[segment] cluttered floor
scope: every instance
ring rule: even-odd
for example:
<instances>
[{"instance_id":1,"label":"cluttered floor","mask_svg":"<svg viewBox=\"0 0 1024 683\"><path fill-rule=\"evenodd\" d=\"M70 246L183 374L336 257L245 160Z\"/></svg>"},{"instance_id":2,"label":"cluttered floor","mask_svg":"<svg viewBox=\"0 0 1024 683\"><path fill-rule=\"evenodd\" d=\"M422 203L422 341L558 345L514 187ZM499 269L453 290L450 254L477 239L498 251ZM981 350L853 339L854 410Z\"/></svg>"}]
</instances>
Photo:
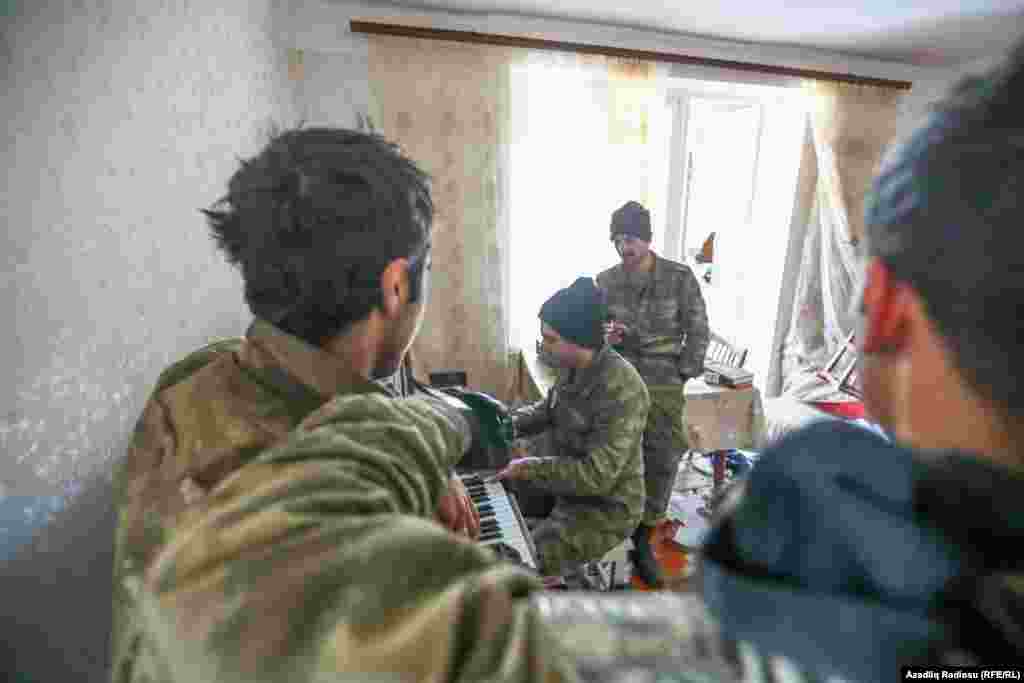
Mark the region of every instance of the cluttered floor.
<instances>
[{"instance_id":1,"label":"cluttered floor","mask_svg":"<svg viewBox=\"0 0 1024 683\"><path fill-rule=\"evenodd\" d=\"M664 580L664 587L656 590L686 591L692 589L692 577L695 564L692 560L708 530L713 504L719 493L737 477L749 470L756 461L758 455L755 451L731 449L712 453L689 452L683 459L670 502L666 520L652 529L649 537ZM628 590L649 591L654 590L632 574L628 558L633 542L627 539L599 561L588 563L578 575L565 577L559 582L552 582L549 588L580 590Z\"/></svg>"}]
</instances>

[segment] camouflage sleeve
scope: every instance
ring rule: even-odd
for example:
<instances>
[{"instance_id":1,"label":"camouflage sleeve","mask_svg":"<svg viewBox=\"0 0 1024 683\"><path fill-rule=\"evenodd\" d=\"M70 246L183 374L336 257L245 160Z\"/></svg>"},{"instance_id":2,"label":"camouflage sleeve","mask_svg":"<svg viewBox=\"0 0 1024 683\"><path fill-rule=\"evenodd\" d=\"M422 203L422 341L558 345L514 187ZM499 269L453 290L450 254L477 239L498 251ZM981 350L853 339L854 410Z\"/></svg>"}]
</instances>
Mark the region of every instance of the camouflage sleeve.
<instances>
[{"instance_id":1,"label":"camouflage sleeve","mask_svg":"<svg viewBox=\"0 0 1024 683\"><path fill-rule=\"evenodd\" d=\"M817 683L818 679L786 657L766 655L749 642L734 640L723 633L718 623L696 595L664 592L600 594L589 592L541 592L531 598L554 636L571 655L582 679L594 683L614 683L627 680L668 681L679 683L701 683L712 681L719 683Z\"/></svg>"},{"instance_id":2,"label":"camouflage sleeve","mask_svg":"<svg viewBox=\"0 0 1024 683\"><path fill-rule=\"evenodd\" d=\"M552 426L551 416L548 407L548 396L532 404L518 409L512 412L512 418L517 437L536 435Z\"/></svg>"},{"instance_id":3,"label":"camouflage sleeve","mask_svg":"<svg viewBox=\"0 0 1024 683\"><path fill-rule=\"evenodd\" d=\"M709 342L710 335L705 303L699 284L691 269L685 267L679 295L681 306L680 313L686 337L679 359L678 370L680 374L690 378L700 376L704 369L704 360Z\"/></svg>"},{"instance_id":4,"label":"camouflage sleeve","mask_svg":"<svg viewBox=\"0 0 1024 683\"><path fill-rule=\"evenodd\" d=\"M114 541L111 650L112 683L125 683L135 680L131 675L140 650L139 603L138 582L148 563L164 541L165 533L161 516L148 508L160 499L155 496L145 474L146 470L160 472L159 463L174 463L177 443L163 403L156 396L147 402L135 426L126 457L116 462L113 469L116 513L118 517ZM157 381L159 386L168 384Z\"/></svg>"},{"instance_id":5,"label":"camouflage sleeve","mask_svg":"<svg viewBox=\"0 0 1024 683\"><path fill-rule=\"evenodd\" d=\"M584 447L585 457L543 457L530 464L527 469L527 477L532 480L570 483L576 495L606 495L618 479L623 467L629 463L642 438L650 405L649 396L642 382L638 380L634 383L618 383L613 380L607 385L607 392L593 402L593 427L586 437Z\"/></svg>"},{"instance_id":6,"label":"camouflage sleeve","mask_svg":"<svg viewBox=\"0 0 1024 683\"><path fill-rule=\"evenodd\" d=\"M368 680L477 680L552 681L573 679L573 672L525 597L539 586L536 577L516 567L497 563L489 550L450 533L429 519L444 488L447 468L464 449L465 430L421 400L351 395L334 400L308 418L286 442L261 454L224 480L181 516L138 586L143 637L136 643L133 670L115 673L115 681Z\"/></svg>"}]
</instances>

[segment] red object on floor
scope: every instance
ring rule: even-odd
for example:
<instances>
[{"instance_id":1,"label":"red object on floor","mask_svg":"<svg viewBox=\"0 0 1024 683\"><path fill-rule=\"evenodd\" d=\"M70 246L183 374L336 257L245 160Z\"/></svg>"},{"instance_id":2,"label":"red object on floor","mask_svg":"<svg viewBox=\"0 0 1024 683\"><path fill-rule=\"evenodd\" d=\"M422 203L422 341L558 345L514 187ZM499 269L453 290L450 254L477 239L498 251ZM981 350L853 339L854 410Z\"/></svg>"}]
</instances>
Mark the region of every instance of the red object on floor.
<instances>
[{"instance_id":1,"label":"red object on floor","mask_svg":"<svg viewBox=\"0 0 1024 683\"><path fill-rule=\"evenodd\" d=\"M830 415L846 419L862 419L866 417L866 413L863 402L830 402L820 401L810 403L815 407Z\"/></svg>"},{"instance_id":2,"label":"red object on floor","mask_svg":"<svg viewBox=\"0 0 1024 683\"><path fill-rule=\"evenodd\" d=\"M672 539L681 524L671 520L666 520L651 529L649 536L650 541L654 550L654 554L660 568L666 585L683 577L687 566L688 560L686 551ZM657 590L648 586L634 575L631 579L631 585L634 590L649 591Z\"/></svg>"}]
</instances>

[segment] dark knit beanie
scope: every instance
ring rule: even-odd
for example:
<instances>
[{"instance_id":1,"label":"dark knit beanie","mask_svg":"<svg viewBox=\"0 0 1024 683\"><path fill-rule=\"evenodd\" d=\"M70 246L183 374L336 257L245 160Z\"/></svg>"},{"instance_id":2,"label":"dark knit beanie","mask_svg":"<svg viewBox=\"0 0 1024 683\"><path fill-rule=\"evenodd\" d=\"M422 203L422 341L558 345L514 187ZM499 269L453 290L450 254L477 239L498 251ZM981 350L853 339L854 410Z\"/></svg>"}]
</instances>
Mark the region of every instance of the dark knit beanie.
<instances>
[{"instance_id":1,"label":"dark knit beanie","mask_svg":"<svg viewBox=\"0 0 1024 683\"><path fill-rule=\"evenodd\" d=\"M652 235L650 215L649 211L636 201L629 201L612 214L610 230L610 236L613 241L617 234L630 235L647 242L651 241Z\"/></svg>"},{"instance_id":2,"label":"dark knit beanie","mask_svg":"<svg viewBox=\"0 0 1024 683\"><path fill-rule=\"evenodd\" d=\"M603 345L603 326L606 315L605 296L590 277L580 277L569 287L558 291L545 302L540 309L539 318L553 328L565 339L581 346L597 350Z\"/></svg>"}]
</instances>

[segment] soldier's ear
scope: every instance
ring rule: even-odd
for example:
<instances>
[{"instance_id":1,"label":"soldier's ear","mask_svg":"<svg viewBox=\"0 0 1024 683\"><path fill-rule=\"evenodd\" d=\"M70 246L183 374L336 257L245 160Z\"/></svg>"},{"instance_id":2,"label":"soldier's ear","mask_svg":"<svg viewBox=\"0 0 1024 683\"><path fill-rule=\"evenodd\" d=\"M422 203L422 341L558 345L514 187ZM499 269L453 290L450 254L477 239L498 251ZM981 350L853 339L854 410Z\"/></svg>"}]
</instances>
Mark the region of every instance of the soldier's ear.
<instances>
[{"instance_id":1,"label":"soldier's ear","mask_svg":"<svg viewBox=\"0 0 1024 683\"><path fill-rule=\"evenodd\" d=\"M906 344L912 294L910 287L896 279L885 264L875 257L868 265L863 295L862 312L864 316L863 335L860 348L866 353L892 352L900 350Z\"/></svg>"},{"instance_id":2,"label":"soldier's ear","mask_svg":"<svg viewBox=\"0 0 1024 683\"><path fill-rule=\"evenodd\" d=\"M410 284L408 276L409 266L408 259L398 258L391 261L383 271L380 279L382 312L386 318L395 318L399 316L410 299Z\"/></svg>"}]
</instances>

